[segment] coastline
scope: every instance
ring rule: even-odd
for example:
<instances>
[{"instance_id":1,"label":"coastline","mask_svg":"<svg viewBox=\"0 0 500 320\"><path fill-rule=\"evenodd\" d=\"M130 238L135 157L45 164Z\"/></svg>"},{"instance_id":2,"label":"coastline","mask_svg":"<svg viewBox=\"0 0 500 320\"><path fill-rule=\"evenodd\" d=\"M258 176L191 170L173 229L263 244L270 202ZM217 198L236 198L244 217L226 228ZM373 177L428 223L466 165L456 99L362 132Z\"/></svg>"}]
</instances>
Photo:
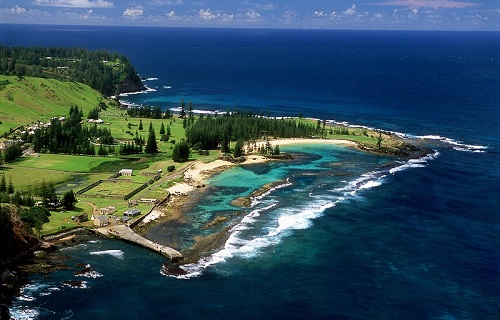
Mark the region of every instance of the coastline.
<instances>
[{"instance_id":1,"label":"coastline","mask_svg":"<svg viewBox=\"0 0 500 320\"><path fill-rule=\"evenodd\" d=\"M174 224L185 221L184 214L186 207L190 206L195 198L194 202L199 201L210 177L220 172L236 166L263 163L271 161L282 161L275 158L254 154L247 154L243 163L235 163L220 159L206 163L199 161L193 162L183 174L183 180L166 189L170 195L170 199L162 206L153 208L134 229L138 234L143 235L158 223ZM239 214L235 212L230 219L222 219L215 217L208 225L217 225L230 222L229 226L225 226L221 230L206 236L194 236L195 244L191 247L180 251L186 259L173 263L168 261L174 274L179 272L176 266L196 262L199 258L224 244L229 236L228 232L237 221L229 221L238 218ZM295 138L291 139L280 139L268 140L274 146L325 144L351 147L359 149L359 144L353 141L337 139L314 139ZM233 205L241 208L250 206L252 199L269 190L280 181L265 184L247 196L232 200ZM262 140L257 144L267 142Z\"/></svg>"},{"instance_id":2,"label":"coastline","mask_svg":"<svg viewBox=\"0 0 500 320\"><path fill-rule=\"evenodd\" d=\"M184 181L177 183L173 186L166 189L171 195L176 196L171 201L180 201L178 196L187 196L193 191L206 185L206 180L215 174L232 167L239 165L245 165L262 163L275 160L261 155L253 154L247 154L244 162L237 164L227 161L219 159L211 162L205 163L197 160L184 174ZM271 144L282 146L302 144L328 144L346 146L351 146L355 147L357 143L352 141L336 139L278 139L274 140L270 140ZM163 216L161 212L152 209L152 212L145 217L142 224L147 224Z\"/></svg>"},{"instance_id":3,"label":"coastline","mask_svg":"<svg viewBox=\"0 0 500 320\"><path fill-rule=\"evenodd\" d=\"M242 166L280 160L255 154L248 154L245 161L238 164L219 159L208 163L197 161L184 173L184 180L167 189L170 193L170 200L163 206L151 211L137 227L139 233L143 235L147 233L149 229L160 223L173 227L177 223L185 222L184 209L195 202L200 200L204 191L209 185L207 179L220 172L236 166ZM234 226L241 215L238 211L227 217L215 217L203 228L226 224L220 230L205 236L199 235L194 236L194 245L181 251L184 260L173 263L167 261L164 266L167 273L179 276L184 271L178 266L186 264L194 263L207 254L223 245L229 236L229 231ZM338 145L352 147L356 147L356 143L348 140L318 139L278 139L269 141L273 146L322 144ZM259 196L283 181L275 181L263 185L246 197L235 199L231 203L237 207L242 208L251 206L252 198Z\"/></svg>"}]
</instances>

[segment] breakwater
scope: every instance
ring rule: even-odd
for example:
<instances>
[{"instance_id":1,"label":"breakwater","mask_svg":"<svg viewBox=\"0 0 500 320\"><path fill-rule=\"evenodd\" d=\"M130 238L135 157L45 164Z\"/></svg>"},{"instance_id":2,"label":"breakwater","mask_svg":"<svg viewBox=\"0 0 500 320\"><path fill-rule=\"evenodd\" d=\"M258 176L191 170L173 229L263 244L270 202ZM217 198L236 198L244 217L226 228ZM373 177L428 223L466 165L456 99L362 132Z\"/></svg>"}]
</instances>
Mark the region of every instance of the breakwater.
<instances>
[{"instance_id":1,"label":"breakwater","mask_svg":"<svg viewBox=\"0 0 500 320\"><path fill-rule=\"evenodd\" d=\"M176 262L182 260L183 258L182 254L176 250L172 248L156 243L141 236L136 233L127 226L125 225L116 225L97 229L95 231L107 237L116 237L139 245L148 248L161 254L169 258L171 261Z\"/></svg>"}]
</instances>

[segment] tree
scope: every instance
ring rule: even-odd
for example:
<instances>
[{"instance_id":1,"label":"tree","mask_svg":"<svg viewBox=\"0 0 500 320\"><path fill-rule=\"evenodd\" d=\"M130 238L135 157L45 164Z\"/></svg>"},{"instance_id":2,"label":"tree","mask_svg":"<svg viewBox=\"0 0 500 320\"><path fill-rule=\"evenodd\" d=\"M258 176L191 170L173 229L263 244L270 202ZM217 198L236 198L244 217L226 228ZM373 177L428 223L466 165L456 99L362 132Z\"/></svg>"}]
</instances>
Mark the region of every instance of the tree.
<instances>
[{"instance_id":1,"label":"tree","mask_svg":"<svg viewBox=\"0 0 500 320\"><path fill-rule=\"evenodd\" d=\"M148 138L144 151L146 153L156 153L157 151L157 146L155 133L154 129L151 129L149 132Z\"/></svg>"},{"instance_id":2,"label":"tree","mask_svg":"<svg viewBox=\"0 0 500 320\"><path fill-rule=\"evenodd\" d=\"M379 131L378 133L377 140L377 147L380 148L381 148L381 144L383 140L382 136L382 132Z\"/></svg>"},{"instance_id":3,"label":"tree","mask_svg":"<svg viewBox=\"0 0 500 320\"><path fill-rule=\"evenodd\" d=\"M223 135L221 141L221 150L223 153L227 153L230 152L230 148L229 147L230 143L229 140L226 135Z\"/></svg>"},{"instance_id":4,"label":"tree","mask_svg":"<svg viewBox=\"0 0 500 320\"><path fill-rule=\"evenodd\" d=\"M190 100L188 103L188 114L190 122L193 123L194 121L194 115L193 110L192 103Z\"/></svg>"},{"instance_id":5,"label":"tree","mask_svg":"<svg viewBox=\"0 0 500 320\"><path fill-rule=\"evenodd\" d=\"M6 163L10 163L15 161L17 159L22 155L22 151L21 144L19 143L14 143L5 149L4 154L4 160Z\"/></svg>"},{"instance_id":6,"label":"tree","mask_svg":"<svg viewBox=\"0 0 500 320\"><path fill-rule=\"evenodd\" d=\"M274 149L273 155L274 153L274 155L278 155L280 154L280 150L279 145L276 145Z\"/></svg>"},{"instance_id":7,"label":"tree","mask_svg":"<svg viewBox=\"0 0 500 320\"><path fill-rule=\"evenodd\" d=\"M189 156L189 146L187 142L183 139L180 143L174 145L172 158L174 162L184 162L188 160Z\"/></svg>"},{"instance_id":8,"label":"tree","mask_svg":"<svg viewBox=\"0 0 500 320\"><path fill-rule=\"evenodd\" d=\"M181 162L180 159L180 148L179 144L175 144L172 151L172 160L175 162Z\"/></svg>"},{"instance_id":9,"label":"tree","mask_svg":"<svg viewBox=\"0 0 500 320\"><path fill-rule=\"evenodd\" d=\"M0 257L3 261L5 252L13 247L12 245L14 242L14 237L15 237L13 229L13 224L12 222L10 208L2 206L0 206L0 243L3 245L0 249Z\"/></svg>"},{"instance_id":10,"label":"tree","mask_svg":"<svg viewBox=\"0 0 500 320\"><path fill-rule=\"evenodd\" d=\"M0 180L0 193L5 192L7 192L7 186L6 182L5 177L3 174L2 177Z\"/></svg>"},{"instance_id":11,"label":"tree","mask_svg":"<svg viewBox=\"0 0 500 320\"><path fill-rule=\"evenodd\" d=\"M11 199L11 203L15 205L24 205L22 197L19 191L20 190L16 190L14 194Z\"/></svg>"},{"instance_id":12,"label":"tree","mask_svg":"<svg viewBox=\"0 0 500 320\"><path fill-rule=\"evenodd\" d=\"M179 118L185 118L186 114L185 108L185 104L183 99L181 99L180 106Z\"/></svg>"},{"instance_id":13,"label":"tree","mask_svg":"<svg viewBox=\"0 0 500 320\"><path fill-rule=\"evenodd\" d=\"M161 123L160 132L159 130L160 135L164 135L165 133L165 127L163 122Z\"/></svg>"},{"instance_id":14,"label":"tree","mask_svg":"<svg viewBox=\"0 0 500 320\"><path fill-rule=\"evenodd\" d=\"M77 201L76 197L72 189L63 195L62 202L63 207L67 210L71 210L74 209L75 205L76 205Z\"/></svg>"},{"instance_id":15,"label":"tree","mask_svg":"<svg viewBox=\"0 0 500 320\"><path fill-rule=\"evenodd\" d=\"M107 151L101 143L98 151L98 155L101 156L107 156L108 154L108 149Z\"/></svg>"},{"instance_id":16,"label":"tree","mask_svg":"<svg viewBox=\"0 0 500 320\"><path fill-rule=\"evenodd\" d=\"M140 119L140 122L138 128L141 132L143 130L143 126L142 119Z\"/></svg>"},{"instance_id":17,"label":"tree","mask_svg":"<svg viewBox=\"0 0 500 320\"><path fill-rule=\"evenodd\" d=\"M88 118L88 119L92 119L97 120L99 117L99 108L97 107L89 111Z\"/></svg>"},{"instance_id":18,"label":"tree","mask_svg":"<svg viewBox=\"0 0 500 320\"><path fill-rule=\"evenodd\" d=\"M235 145L234 152L233 154L235 158L241 157L243 154L243 145L244 143L242 139L238 139Z\"/></svg>"},{"instance_id":19,"label":"tree","mask_svg":"<svg viewBox=\"0 0 500 320\"><path fill-rule=\"evenodd\" d=\"M7 189L7 193L11 194L14 193L14 187L12 182L12 178L10 176L9 183Z\"/></svg>"},{"instance_id":20,"label":"tree","mask_svg":"<svg viewBox=\"0 0 500 320\"><path fill-rule=\"evenodd\" d=\"M21 219L29 228L34 228L38 235L40 235L43 224L49 222L50 213L48 209L44 207L38 206L34 206L27 210L24 210L21 214Z\"/></svg>"},{"instance_id":21,"label":"tree","mask_svg":"<svg viewBox=\"0 0 500 320\"><path fill-rule=\"evenodd\" d=\"M59 199L56 194L54 185L52 183L48 184L47 185L43 180L40 189L39 194L42 199L43 206L46 208L56 208L59 204Z\"/></svg>"}]
</instances>

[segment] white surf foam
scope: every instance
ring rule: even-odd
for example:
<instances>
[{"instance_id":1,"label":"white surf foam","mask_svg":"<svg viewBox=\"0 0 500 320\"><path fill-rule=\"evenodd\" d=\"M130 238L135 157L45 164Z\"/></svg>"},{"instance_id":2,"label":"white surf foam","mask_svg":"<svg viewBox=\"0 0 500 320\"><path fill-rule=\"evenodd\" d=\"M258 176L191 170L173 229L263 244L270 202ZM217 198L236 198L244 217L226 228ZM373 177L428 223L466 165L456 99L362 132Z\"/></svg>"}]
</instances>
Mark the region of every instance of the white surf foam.
<instances>
[{"instance_id":1,"label":"white surf foam","mask_svg":"<svg viewBox=\"0 0 500 320\"><path fill-rule=\"evenodd\" d=\"M75 276L78 277L93 278L93 279L102 277L104 275L94 270L92 270L90 264L87 264L85 268L87 271L83 273L76 273Z\"/></svg>"},{"instance_id":2,"label":"white surf foam","mask_svg":"<svg viewBox=\"0 0 500 320\"><path fill-rule=\"evenodd\" d=\"M216 111L210 110L206 110L194 109L192 110L193 114L214 115L216 114L221 117L224 113L225 115L225 111L219 111L221 110ZM172 111L175 112L180 112L182 108L178 107L174 107L169 109ZM185 111L187 112L186 109Z\"/></svg>"},{"instance_id":3,"label":"white surf foam","mask_svg":"<svg viewBox=\"0 0 500 320\"><path fill-rule=\"evenodd\" d=\"M359 187L360 191L362 189L368 189L382 185L382 182L377 180L378 181L369 181L363 184Z\"/></svg>"},{"instance_id":4,"label":"white surf foam","mask_svg":"<svg viewBox=\"0 0 500 320\"><path fill-rule=\"evenodd\" d=\"M187 274L174 276L180 279L187 279L200 276L207 267L223 262L232 257L250 258L260 255L263 249L273 246L279 243L291 230L306 229L312 224L312 220L322 215L326 209L333 207L336 203L317 200L316 202L300 208L290 209L284 209L277 221L277 225L268 228L268 233L252 238L248 239L241 237L242 231L253 228L252 224L261 213L269 210L275 207L275 203L260 209L256 209L242 219L243 220L230 231L230 235L223 248L210 256L202 259L196 263L180 266Z\"/></svg>"},{"instance_id":5,"label":"white surf foam","mask_svg":"<svg viewBox=\"0 0 500 320\"><path fill-rule=\"evenodd\" d=\"M254 197L252 197L251 202L251 207L253 207L260 203L260 200L264 198L270 194L274 191L291 185L293 184L289 181L289 178L287 178L285 183L278 185L275 186L271 188L265 192L258 196Z\"/></svg>"},{"instance_id":6,"label":"white surf foam","mask_svg":"<svg viewBox=\"0 0 500 320\"><path fill-rule=\"evenodd\" d=\"M37 309L32 309L24 307L14 307L9 310L10 317L15 320L31 320L36 319L39 317L40 313Z\"/></svg>"},{"instance_id":7,"label":"white surf foam","mask_svg":"<svg viewBox=\"0 0 500 320\"><path fill-rule=\"evenodd\" d=\"M306 229L310 227L315 219L323 215L326 210L345 200L357 198L360 191L378 187L384 183L388 175L412 168L426 167L428 161L436 157L440 154L436 151L422 158L398 162L394 168L373 171L364 174L352 181L345 181L346 186L331 190L336 195L316 196L309 193L311 200L306 205L295 208L286 208L282 209L274 224L266 228L267 232L250 239L242 237L243 231L255 228L254 224L263 212L269 211L278 205L274 202L261 209L256 209L247 215L230 231L230 235L223 248L210 256L195 263L181 266L186 274L174 277L181 279L187 279L201 275L205 268L225 261L235 256L245 258L253 257L260 254L262 250L278 243L293 230ZM262 203L264 199L269 200L268 195L273 191L292 184L287 180L287 182L277 186L253 200L252 204L254 207Z\"/></svg>"},{"instance_id":8,"label":"white surf foam","mask_svg":"<svg viewBox=\"0 0 500 320\"><path fill-rule=\"evenodd\" d=\"M145 89L140 91L131 92L125 93L120 93L119 97L126 97L132 95L143 94L152 93L150 92L154 92L158 91L156 89L145 86Z\"/></svg>"},{"instance_id":9,"label":"white surf foam","mask_svg":"<svg viewBox=\"0 0 500 320\"><path fill-rule=\"evenodd\" d=\"M466 152L483 153L490 148L487 146L467 144L466 144L460 141L455 140L450 138L444 137L437 135L426 135L422 136L418 136L416 137L425 140L433 140L438 141L447 145L454 149L454 150Z\"/></svg>"},{"instance_id":10,"label":"white surf foam","mask_svg":"<svg viewBox=\"0 0 500 320\"><path fill-rule=\"evenodd\" d=\"M121 250L106 250L102 251L98 251L90 252L90 255L110 255L116 258L120 259L124 259L124 252Z\"/></svg>"}]
</instances>

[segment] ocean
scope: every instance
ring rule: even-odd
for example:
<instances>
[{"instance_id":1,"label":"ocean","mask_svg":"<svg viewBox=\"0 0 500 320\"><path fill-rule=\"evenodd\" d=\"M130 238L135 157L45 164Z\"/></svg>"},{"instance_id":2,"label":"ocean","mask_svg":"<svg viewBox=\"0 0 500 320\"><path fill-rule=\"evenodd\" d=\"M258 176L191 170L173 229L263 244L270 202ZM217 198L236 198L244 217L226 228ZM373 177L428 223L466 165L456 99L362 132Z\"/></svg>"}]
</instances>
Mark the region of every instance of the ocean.
<instances>
[{"instance_id":1,"label":"ocean","mask_svg":"<svg viewBox=\"0 0 500 320\"><path fill-rule=\"evenodd\" d=\"M357 31L315 30L215 29L21 25L0 25L0 41L2 45L83 47L116 51L128 56L150 90L145 93L121 96L127 103L176 109L180 100L191 101L197 113L246 109L272 116L300 116L382 129L422 141L434 151L421 159L406 160L360 152L349 147L325 145L292 145L279 148L296 155L295 161L242 166L212 176L204 196L186 211L186 221L178 227L180 250L192 244L189 239L216 216L239 215L238 223L230 227L228 241L199 261L183 267L187 273L181 276L168 275L163 268L165 258L145 249L116 240L96 239L62 251L72 269L54 272L50 276L34 275L10 309L14 319L135 319L139 318L216 319L434 319L438 320L498 319L500 266L499 262L500 90L500 32ZM250 208L242 209L231 205L232 199L247 195L272 181L281 181L255 200ZM150 236L168 242L168 235L156 230ZM80 273L81 265L89 265L92 271ZM81 286L72 286L79 279Z\"/></svg>"}]
</instances>

